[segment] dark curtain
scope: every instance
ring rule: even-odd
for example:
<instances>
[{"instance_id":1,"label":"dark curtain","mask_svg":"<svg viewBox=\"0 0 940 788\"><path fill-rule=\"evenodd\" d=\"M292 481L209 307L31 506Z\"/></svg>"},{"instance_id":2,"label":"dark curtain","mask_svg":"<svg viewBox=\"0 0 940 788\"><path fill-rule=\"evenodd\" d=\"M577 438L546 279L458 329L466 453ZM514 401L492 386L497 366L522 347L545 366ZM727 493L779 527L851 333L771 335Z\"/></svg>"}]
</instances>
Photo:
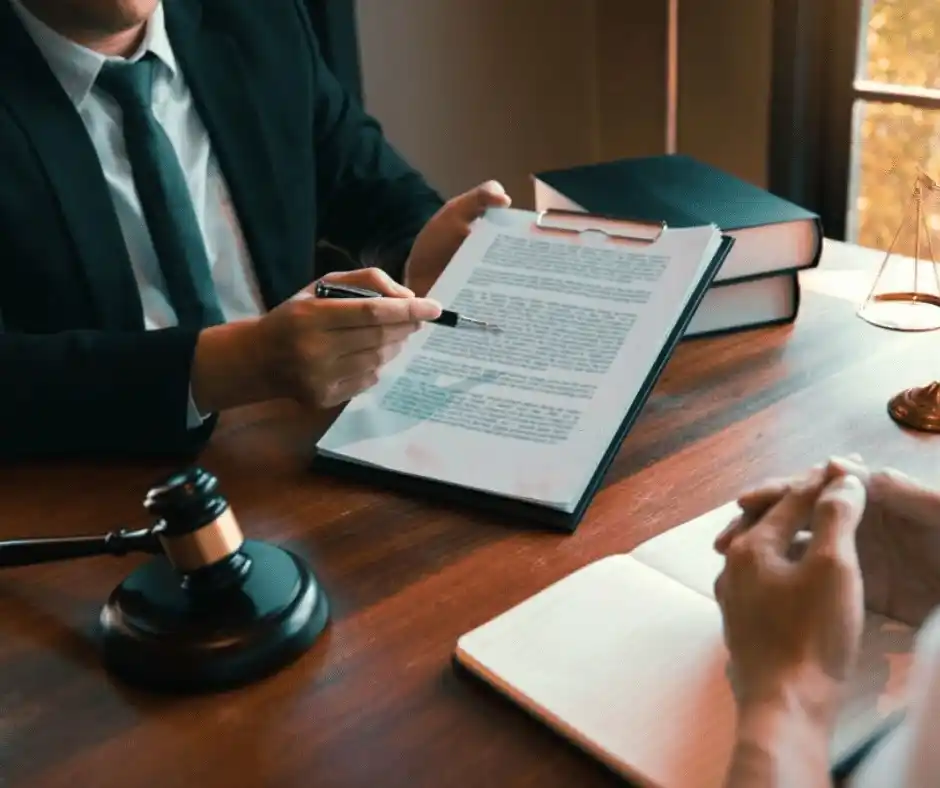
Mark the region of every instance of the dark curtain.
<instances>
[{"instance_id":1,"label":"dark curtain","mask_svg":"<svg viewBox=\"0 0 940 788\"><path fill-rule=\"evenodd\" d=\"M773 66L770 121L769 184L770 191L819 214L827 237L844 240L849 182L854 68L860 16L861 0L775 0L773 19Z\"/></svg>"}]
</instances>

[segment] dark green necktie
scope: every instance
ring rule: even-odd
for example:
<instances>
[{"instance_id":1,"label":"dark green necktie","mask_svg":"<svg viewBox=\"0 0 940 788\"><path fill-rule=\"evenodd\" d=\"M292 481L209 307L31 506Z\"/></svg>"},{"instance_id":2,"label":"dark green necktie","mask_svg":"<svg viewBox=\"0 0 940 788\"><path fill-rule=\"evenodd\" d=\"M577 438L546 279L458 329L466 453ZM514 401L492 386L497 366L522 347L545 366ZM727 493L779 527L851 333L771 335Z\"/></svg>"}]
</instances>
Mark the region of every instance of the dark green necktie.
<instances>
[{"instance_id":1,"label":"dark green necktie","mask_svg":"<svg viewBox=\"0 0 940 788\"><path fill-rule=\"evenodd\" d=\"M157 61L149 56L135 63L109 64L102 69L96 84L115 100L122 110L125 145L137 192L172 304L181 326L202 327L223 323L224 319L216 297L207 253L183 170L172 144L152 113L152 86Z\"/></svg>"}]
</instances>

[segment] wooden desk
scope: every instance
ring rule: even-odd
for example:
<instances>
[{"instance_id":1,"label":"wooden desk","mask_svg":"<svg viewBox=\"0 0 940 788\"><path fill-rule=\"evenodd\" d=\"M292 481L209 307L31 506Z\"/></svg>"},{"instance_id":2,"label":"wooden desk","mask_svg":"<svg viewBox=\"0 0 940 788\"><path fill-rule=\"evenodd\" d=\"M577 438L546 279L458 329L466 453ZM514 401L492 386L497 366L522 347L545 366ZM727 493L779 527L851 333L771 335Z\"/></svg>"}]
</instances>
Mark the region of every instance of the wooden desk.
<instances>
[{"instance_id":1,"label":"wooden desk","mask_svg":"<svg viewBox=\"0 0 940 788\"><path fill-rule=\"evenodd\" d=\"M900 387L940 374L940 339L878 331L854 317L854 306L880 256L831 243L820 270L805 274L803 311L795 326L683 344L675 356L579 531L573 536L523 532L468 512L452 511L311 476L305 467L318 428L288 407L266 406L227 417L201 463L218 475L249 536L288 542L309 556L332 600L334 620L328 635L303 660L265 683L220 697L164 701L121 689L101 671L88 638L100 605L135 561L109 558L4 572L0 578L0 787L153 788L263 787L524 786L619 785L612 776L487 690L453 673L449 659L457 636L591 560L622 550L723 502L768 475L798 471L832 453L858 451L872 461L935 477L940 466L940 438L902 432L886 415L886 398ZM4 470L0 483L0 537L69 534L147 523L139 503L150 482L168 469L159 467L49 466Z\"/></svg>"}]
</instances>

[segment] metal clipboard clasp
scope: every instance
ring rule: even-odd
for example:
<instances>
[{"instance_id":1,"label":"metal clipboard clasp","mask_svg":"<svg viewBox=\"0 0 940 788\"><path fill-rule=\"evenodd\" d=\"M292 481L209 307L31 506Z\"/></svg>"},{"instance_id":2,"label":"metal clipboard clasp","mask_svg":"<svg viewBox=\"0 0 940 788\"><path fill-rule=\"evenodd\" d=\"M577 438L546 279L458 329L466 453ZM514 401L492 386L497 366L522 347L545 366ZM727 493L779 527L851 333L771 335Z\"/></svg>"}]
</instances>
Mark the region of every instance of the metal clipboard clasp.
<instances>
[{"instance_id":1,"label":"metal clipboard clasp","mask_svg":"<svg viewBox=\"0 0 940 788\"><path fill-rule=\"evenodd\" d=\"M652 244L656 242L668 228L666 221L654 222L645 220L606 216L564 209L548 209L538 213L535 225L537 229L544 231L560 232L579 235L586 232L600 233L611 239Z\"/></svg>"}]
</instances>

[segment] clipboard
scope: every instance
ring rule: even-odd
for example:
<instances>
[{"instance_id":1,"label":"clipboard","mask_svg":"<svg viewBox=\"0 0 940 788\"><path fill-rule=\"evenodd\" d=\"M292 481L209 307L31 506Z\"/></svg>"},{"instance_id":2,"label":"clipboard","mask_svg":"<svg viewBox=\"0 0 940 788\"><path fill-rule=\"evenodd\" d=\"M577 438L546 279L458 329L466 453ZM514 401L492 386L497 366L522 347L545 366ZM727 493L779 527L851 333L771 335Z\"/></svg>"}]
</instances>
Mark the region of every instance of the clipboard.
<instances>
[{"instance_id":1,"label":"clipboard","mask_svg":"<svg viewBox=\"0 0 940 788\"><path fill-rule=\"evenodd\" d=\"M339 479L381 489L417 500L487 515L536 528L569 533L575 532L600 489L629 432L633 427L712 282L734 244L734 238L722 232L720 245L690 297L685 309L673 327L659 355L651 366L638 392L608 444L576 505L570 513L532 502L416 476L319 453L315 447L311 470ZM534 214L526 226L539 232L577 234L588 232L601 233L614 240L634 244L651 245L669 228L665 222L598 215L562 210L530 212L513 209L491 209L482 220L490 220L498 225L519 227L518 214Z\"/></svg>"},{"instance_id":2,"label":"clipboard","mask_svg":"<svg viewBox=\"0 0 940 788\"><path fill-rule=\"evenodd\" d=\"M602 215L562 209L547 209L537 213L533 228L539 231L549 233L571 234L596 233L604 235L609 239L651 244L656 242L669 227L665 221L654 222L643 219ZM643 228L639 231L627 228Z\"/></svg>"}]
</instances>

